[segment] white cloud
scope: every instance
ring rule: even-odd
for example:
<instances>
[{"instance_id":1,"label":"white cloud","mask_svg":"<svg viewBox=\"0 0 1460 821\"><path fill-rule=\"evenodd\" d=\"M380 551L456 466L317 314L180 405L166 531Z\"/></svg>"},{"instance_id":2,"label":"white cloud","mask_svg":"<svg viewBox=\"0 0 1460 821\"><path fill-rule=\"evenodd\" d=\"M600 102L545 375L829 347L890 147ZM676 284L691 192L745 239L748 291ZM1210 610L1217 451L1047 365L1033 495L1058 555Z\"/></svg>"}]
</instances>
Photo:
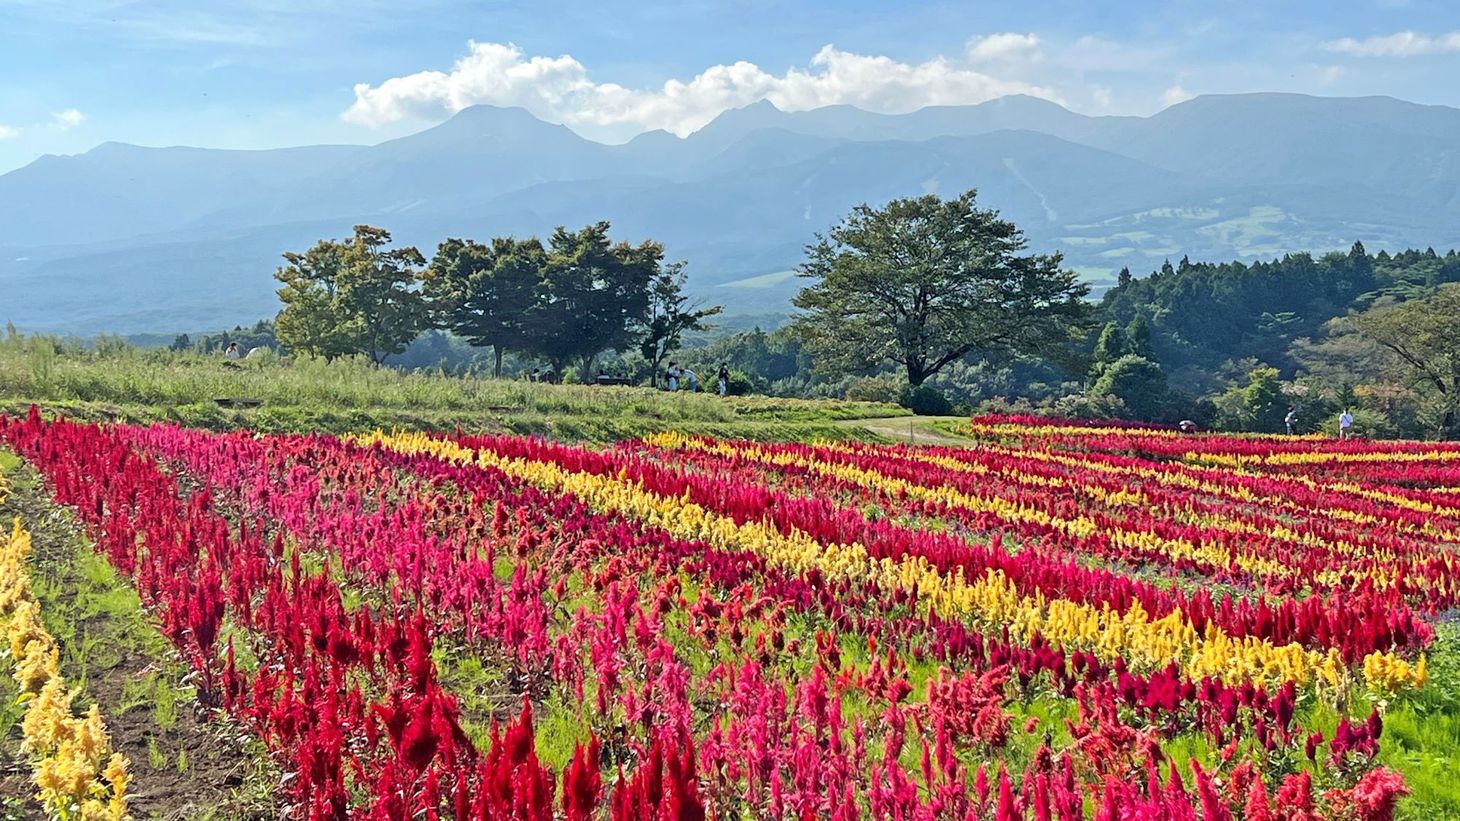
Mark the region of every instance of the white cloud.
<instances>
[{"instance_id":1,"label":"white cloud","mask_svg":"<svg viewBox=\"0 0 1460 821\"><path fill-rule=\"evenodd\" d=\"M1388 35L1376 36L1361 39L1347 38L1325 42L1324 47L1330 51L1365 57L1413 57L1460 51L1460 31L1429 36L1409 30Z\"/></svg>"},{"instance_id":2,"label":"white cloud","mask_svg":"<svg viewBox=\"0 0 1460 821\"><path fill-rule=\"evenodd\" d=\"M592 80L586 67L569 54L556 57L527 56L514 44L470 42L468 55L458 60L449 72L425 71L386 80L376 87L364 82L353 87L357 99L342 116L348 121L373 126L409 118L435 119L474 104L520 106L543 119L588 129L646 130L660 128L682 135L701 127L724 110L767 99L783 110L802 110L847 103L875 112L900 113L931 105L971 104L1018 92L1058 100L1052 88L993 76L940 56L921 63L903 63L884 56L861 55L824 46L804 69L794 67L777 76L745 61L709 67L688 81L671 79L658 88L635 89Z\"/></svg>"},{"instance_id":3,"label":"white cloud","mask_svg":"<svg viewBox=\"0 0 1460 821\"><path fill-rule=\"evenodd\" d=\"M20 129L8 125L0 124L0 140L17 138L20 133Z\"/></svg>"},{"instance_id":4,"label":"white cloud","mask_svg":"<svg viewBox=\"0 0 1460 821\"><path fill-rule=\"evenodd\" d=\"M1342 66L1334 65L1328 65L1321 70L1320 75L1321 82L1325 85L1332 85L1341 79L1344 74L1344 70Z\"/></svg>"},{"instance_id":5,"label":"white cloud","mask_svg":"<svg viewBox=\"0 0 1460 821\"><path fill-rule=\"evenodd\" d=\"M1039 37L1032 33L1027 34L1011 33L997 33L969 40L967 49L970 57L976 60L989 61L1006 61L1023 59L1038 60L1042 58Z\"/></svg>"},{"instance_id":6,"label":"white cloud","mask_svg":"<svg viewBox=\"0 0 1460 821\"><path fill-rule=\"evenodd\" d=\"M1184 88L1179 82L1167 88L1162 95L1162 103L1166 106L1172 106L1194 98L1195 94Z\"/></svg>"},{"instance_id":7,"label":"white cloud","mask_svg":"<svg viewBox=\"0 0 1460 821\"><path fill-rule=\"evenodd\" d=\"M57 112L53 112L52 117L55 125L64 131L78 126L84 122L86 118L84 113L75 108L72 108Z\"/></svg>"}]
</instances>

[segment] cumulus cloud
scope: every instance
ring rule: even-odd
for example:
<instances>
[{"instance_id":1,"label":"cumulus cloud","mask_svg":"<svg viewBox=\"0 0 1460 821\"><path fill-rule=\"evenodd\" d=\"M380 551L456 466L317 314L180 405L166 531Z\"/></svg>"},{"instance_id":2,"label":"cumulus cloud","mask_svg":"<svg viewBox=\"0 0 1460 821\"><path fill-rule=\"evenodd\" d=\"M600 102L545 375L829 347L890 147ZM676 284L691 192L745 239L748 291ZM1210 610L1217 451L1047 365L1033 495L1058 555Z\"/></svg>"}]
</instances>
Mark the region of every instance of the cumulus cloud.
<instances>
[{"instance_id":1,"label":"cumulus cloud","mask_svg":"<svg viewBox=\"0 0 1460 821\"><path fill-rule=\"evenodd\" d=\"M1460 31L1434 35L1428 35L1411 31L1405 31L1391 34L1358 39L1349 37L1326 42L1323 46L1330 51L1364 57L1412 57L1454 52L1460 52Z\"/></svg>"},{"instance_id":2,"label":"cumulus cloud","mask_svg":"<svg viewBox=\"0 0 1460 821\"><path fill-rule=\"evenodd\" d=\"M967 49L970 57L976 60L986 61L1037 60L1042 58L1039 38L1036 34L999 33L975 38L969 41Z\"/></svg>"},{"instance_id":3,"label":"cumulus cloud","mask_svg":"<svg viewBox=\"0 0 1460 821\"><path fill-rule=\"evenodd\" d=\"M0 140L17 138L20 133L19 129L8 125L0 124Z\"/></svg>"},{"instance_id":4,"label":"cumulus cloud","mask_svg":"<svg viewBox=\"0 0 1460 821\"><path fill-rule=\"evenodd\" d=\"M965 63L939 57L920 63L905 63L883 56L862 55L824 46L807 65L775 75L747 61L711 66L689 80L671 79L658 88L637 89L593 80L585 66L572 56L529 56L513 44L470 42L468 54L457 61L449 72L425 71L388 79L377 86L366 83L354 85L355 101L342 116L348 121L373 127L409 118L433 120L477 103L522 107L542 119L586 128L643 130L661 128L680 135L694 131L727 109L767 99L783 110L804 110L836 104L849 104L881 113L901 113L932 105L973 104L1016 92L1058 100L1059 96L1049 87L991 76ZM1010 40L986 47L992 54L1028 49Z\"/></svg>"},{"instance_id":5,"label":"cumulus cloud","mask_svg":"<svg viewBox=\"0 0 1460 821\"><path fill-rule=\"evenodd\" d=\"M86 117L84 113L75 108L70 108L65 110L52 113L53 123L62 130L68 130L81 124L85 121Z\"/></svg>"}]
</instances>

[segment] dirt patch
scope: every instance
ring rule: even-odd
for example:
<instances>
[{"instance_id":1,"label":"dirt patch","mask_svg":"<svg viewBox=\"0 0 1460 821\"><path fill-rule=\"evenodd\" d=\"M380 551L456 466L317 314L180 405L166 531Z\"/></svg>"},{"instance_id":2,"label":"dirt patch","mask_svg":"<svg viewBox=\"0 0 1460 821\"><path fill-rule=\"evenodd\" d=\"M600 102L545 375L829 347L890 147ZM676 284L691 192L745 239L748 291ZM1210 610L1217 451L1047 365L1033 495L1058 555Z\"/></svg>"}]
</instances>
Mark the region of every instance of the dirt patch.
<instances>
[{"instance_id":1,"label":"dirt patch","mask_svg":"<svg viewBox=\"0 0 1460 821\"><path fill-rule=\"evenodd\" d=\"M32 535L33 552L30 568L44 618L62 650L62 673L72 687L82 687L78 710L97 702L111 733L113 748L131 759L133 776L131 810L136 819L265 819L279 816L269 797L278 778L267 770L267 759L260 746L231 721L202 713L187 682L188 668L177 658L167 640L148 623L133 589L96 554L68 513L55 507L29 467L6 470L14 486L10 498L0 506L0 521L8 522L18 515ZM0 777L0 796L31 793L27 770L11 773L8 767ZM12 758L7 764L24 765Z\"/></svg>"}]
</instances>

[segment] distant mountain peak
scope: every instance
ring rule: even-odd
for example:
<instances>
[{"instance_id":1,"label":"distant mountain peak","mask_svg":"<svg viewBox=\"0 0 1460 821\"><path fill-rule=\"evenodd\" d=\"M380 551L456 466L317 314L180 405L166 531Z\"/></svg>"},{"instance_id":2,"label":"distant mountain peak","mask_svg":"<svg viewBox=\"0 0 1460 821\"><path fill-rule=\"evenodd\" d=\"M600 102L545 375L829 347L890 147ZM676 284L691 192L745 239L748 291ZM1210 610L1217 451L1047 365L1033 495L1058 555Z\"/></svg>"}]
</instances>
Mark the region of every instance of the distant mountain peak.
<instances>
[{"instance_id":1,"label":"distant mountain peak","mask_svg":"<svg viewBox=\"0 0 1460 821\"><path fill-rule=\"evenodd\" d=\"M466 106L455 113L447 121L458 120L463 121L484 120L524 120L542 121L526 109L520 106L501 106L483 103Z\"/></svg>"},{"instance_id":2,"label":"distant mountain peak","mask_svg":"<svg viewBox=\"0 0 1460 821\"><path fill-rule=\"evenodd\" d=\"M767 127L781 119L785 113L767 99L762 99L744 106L725 110L695 133L730 128L744 131L756 128Z\"/></svg>"},{"instance_id":3,"label":"distant mountain peak","mask_svg":"<svg viewBox=\"0 0 1460 821\"><path fill-rule=\"evenodd\" d=\"M1024 107L1068 110L1066 107L1055 101L1044 97L1021 93L1015 93L994 98L979 104L979 106L998 107Z\"/></svg>"},{"instance_id":4,"label":"distant mountain peak","mask_svg":"<svg viewBox=\"0 0 1460 821\"><path fill-rule=\"evenodd\" d=\"M747 105L734 109L744 112L780 112L781 110L768 98L763 98Z\"/></svg>"}]
</instances>

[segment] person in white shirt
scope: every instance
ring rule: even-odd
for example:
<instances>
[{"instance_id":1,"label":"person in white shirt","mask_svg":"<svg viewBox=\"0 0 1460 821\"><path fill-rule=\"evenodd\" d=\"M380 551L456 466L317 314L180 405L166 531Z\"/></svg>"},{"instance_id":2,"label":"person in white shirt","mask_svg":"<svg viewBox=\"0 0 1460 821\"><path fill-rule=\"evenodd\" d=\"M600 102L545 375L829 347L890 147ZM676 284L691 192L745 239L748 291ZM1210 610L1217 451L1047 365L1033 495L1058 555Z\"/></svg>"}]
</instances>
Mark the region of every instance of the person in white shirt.
<instances>
[{"instance_id":1,"label":"person in white shirt","mask_svg":"<svg viewBox=\"0 0 1460 821\"><path fill-rule=\"evenodd\" d=\"M241 351L239 349L237 342L230 342L225 351L224 354L227 359L234 360L238 360L243 358Z\"/></svg>"},{"instance_id":2,"label":"person in white shirt","mask_svg":"<svg viewBox=\"0 0 1460 821\"><path fill-rule=\"evenodd\" d=\"M1352 427L1354 422L1354 418L1350 410L1346 408L1339 416L1339 438L1345 440L1351 438L1352 434Z\"/></svg>"},{"instance_id":3,"label":"person in white shirt","mask_svg":"<svg viewBox=\"0 0 1460 821\"><path fill-rule=\"evenodd\" d=\"M1284 420L1286 428L1287 435L1294 435L1298 417L1296 407L1291 407L1287 413Z\"/></svg>"}]
</instances>

